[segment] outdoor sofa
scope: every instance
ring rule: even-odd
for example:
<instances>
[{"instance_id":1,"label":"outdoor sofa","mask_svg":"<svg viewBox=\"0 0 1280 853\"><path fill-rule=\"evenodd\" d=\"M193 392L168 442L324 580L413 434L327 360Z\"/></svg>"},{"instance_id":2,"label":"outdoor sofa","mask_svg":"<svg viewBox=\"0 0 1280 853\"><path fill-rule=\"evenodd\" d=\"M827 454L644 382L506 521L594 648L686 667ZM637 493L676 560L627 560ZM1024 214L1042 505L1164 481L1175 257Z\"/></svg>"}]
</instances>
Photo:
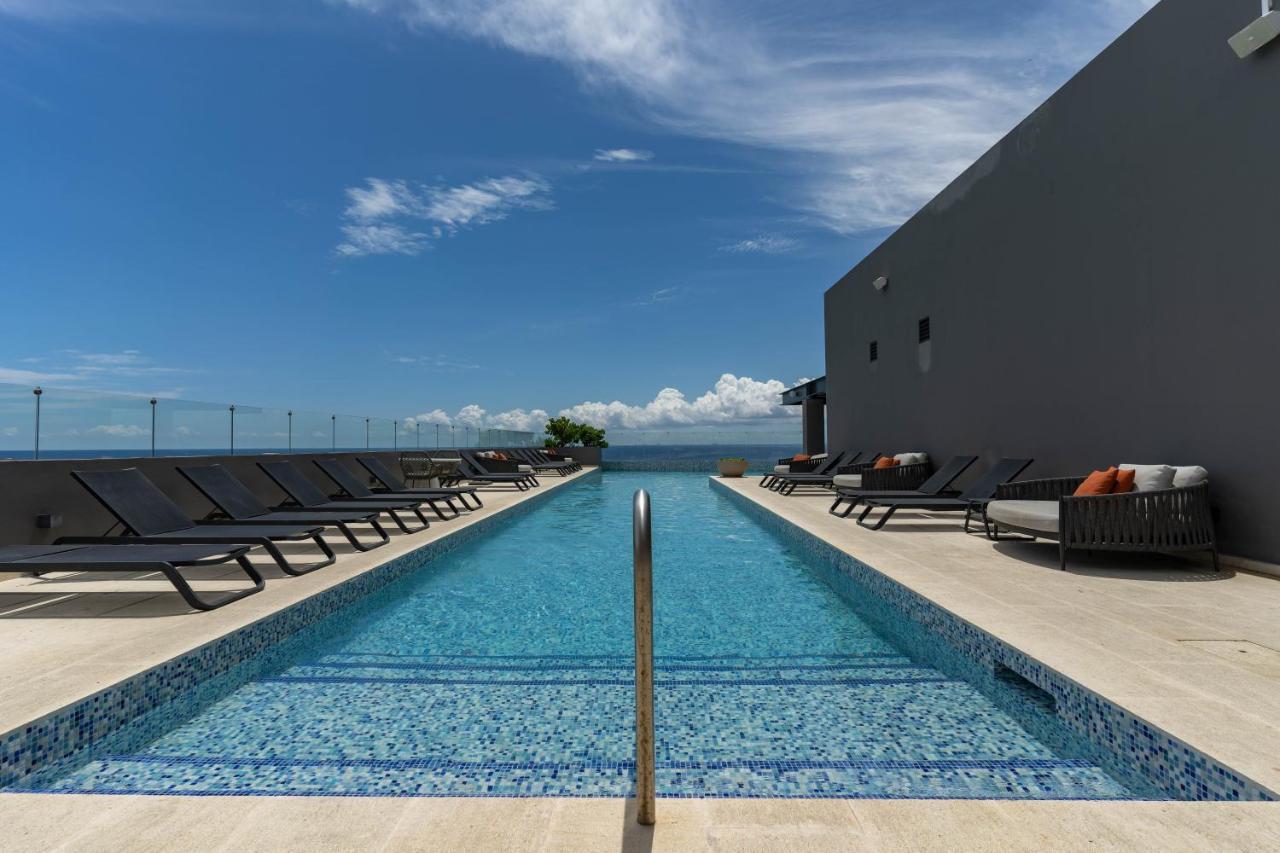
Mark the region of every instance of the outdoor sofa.
<instances>
[{"instance_id":1,"label":"outdoor sofa","mask_svg":"<svg viewBox=\"0 0 1280 853\"><path fill-rule=\"evenodd\" d=\"M1138 552L1209 551L1215 572L1219 570L1215 531L1209 500L1208 471L1198 466L1137 465L1125 463L1118 470L1135 472L1132 490L1118 494L1074 495L1086 477L1051 478L1001 484L986 511L989 537L996 539L1005 531L1058 542L1060 568L1066 570L1068 551L1073 549Z\"/></svg>"}]
</instances>

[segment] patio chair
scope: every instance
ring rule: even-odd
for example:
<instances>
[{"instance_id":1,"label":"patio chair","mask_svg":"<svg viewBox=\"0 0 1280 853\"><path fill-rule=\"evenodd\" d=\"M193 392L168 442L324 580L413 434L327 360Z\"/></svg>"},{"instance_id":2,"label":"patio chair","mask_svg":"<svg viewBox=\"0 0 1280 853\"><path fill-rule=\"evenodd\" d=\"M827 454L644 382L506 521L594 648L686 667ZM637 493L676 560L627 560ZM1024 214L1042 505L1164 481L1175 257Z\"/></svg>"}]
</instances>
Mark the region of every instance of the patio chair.
<instances>
[{"instance_id":1,"label":"patio chair","mask_svg":"<svg viewBox=\"0 0 1280 853\"><path fill-rule=\"evenodd\" d=\"M1174 480L1172 489L1136 490L1118 494L1074 496L1084 477L1053 478L1005 483L997 488L995 499L987 506L988 535L996 541L1002 531L1058 542L1060 569L1066 570L1069 549L1155 553L1171 553L1187 551L1209 551L1215 572L1220 571L1215 530L1209 499L1207 472L1195 465L1177 470L1191 472Z\"/></svg>"},{"instance_id":2,"label":"patio chair","mask_svg":"<svg viewBox=\"0 0 1280 853\"><path fill-rule=\"evenodd\" d=\"M257 525L217 521L195 522L137 468L118 470L73 471L72 475L117 521L124 531L123 536L75 536L59 538L55 544L109 544L122 541L133 544L171 544L226 545L239 544L262 547L284 573L295 576L304 574L332 564L337 557L321 535L323 527L314 523ZM303 567L294 567L275 543L309 540L315 543L324 556L325 560Z\"/></svg>"},{"instance_id":3,"label":"patio chair","mask_svg":"<svg viewBox=\"0 0 1280 853\"><path fill-rule=\"evenodd\" d=\"M452 520L460 515L460 510L453 504L448 495L435 495L419 491L407 493L375 493L337 459L314 459L313 463L340 489L340 499L356 501L370 501L400 500L421 502L431 507L440 521ZM451 511L452 515L445 515L439 505L442 501Z\"/></svg>"},{"instance_id":4,"label":"patio chair","mask_svg":"<svg viewBox=\"0 0 1280 853\"><path fill-rule=\"evenodd\" d=\"M757 485L764 488L770 488L780 475L792 473L813 472L818 465L825 466L830 454L823 453L810 456L802 460L798 460L794 456L779 459L773 469L763 475Z\"/></svg>"},{"instance_id":5,"label":"patio chair","mask_svg":"<svg viewBox=\"0 0 1280 853\"><path fill-rule=\"evenodd\" d=\"M261 591L265 585L263 578L246 556L252 546L247 544L202 545L169 543L165 544L106 544L91 546L56 545L24 546L0 546L0 570L40 573L56 571L83 572L139 572L163 574L192 608L203 611L212 610ZM197 593L182 574L181 569L225 564L234 560L252 583L252 587L211 595Z\"/></svg>"},{"instance_id":6,"label":"patio chair","mask_svg":"<svg viewBox=\"0 0 1280 853\"><path fill-rule=\"evenodd\" d=\"M289 500L288 509L301 512L374 511L383 513L393 521L401 532L408 534L419 532L429 527L429 521L418 508L421 501L413 500L389 500L385 501L361 500L333 500L317 487L290 460L257 462L258 467L280 487ZM404 511L412 512L421 522L421 526L410 528L397 513Z\"/></svg>"},{"instance_id":7,"label":"patio chair","mask_svg":"<svg viewBox=\"0 0 1280 853\"><path fill-rule=\"evenodd\" d=\"M828 511L845 519L864 498L892 498L937 497L946 495L952 483L977 460L977 456L954 456L937 471L913 487L911 483L921 474L917 469L930 467L928 462L914 465L901 465L888 468L869 468L861 474L860 487L841 487L841 475L834 478L838 497ZM842 512L836 512L842 504L847 504Z\"/></svg>"},{"instance_id":8,"label":"patio chair","mask_svg":"<svg viewBox=\"0 0 1280 853\"><path fill-rule=\"evenodd\" d=\"M881 497L877 498L863 497L864 509L857 519L858 525L879 531L898 509L915 509L933 512L965 512L964 529L968 533L972 515L976 512L982 513L985 526L985 509L995 494L999 485L1015 479L1034 461L1029 458L1004 458L995 463L988 471L960 495L952 497L915 497L897 498ZM864 522L874 509L886 510L873 526Z\"/></svg>"},{"instance_id":9,"label":"patio chair","mask_svg":"<svg viewBox=\"0 0 1280 853\"><path fill-rule=\"evenodd\" d=\"M320 512L273 508L267 506L237 478L220 464L195 466L177 466L178 472L225 516L242 524L306 523L336 528L356 550L364 552L372 550L389 542L389 536L378 520L379 511L366 509L351 511ZM380 539L372 544L363 543L349 525L355 523L369 524Z\"/></svg>"},{"instance_id":10,"label":"patio chair","mask_svg":"<svg viewBox=\"0 0 1280 853\"><path fill-rule=\"evenodd\" d=\"M457 497L464 507L470 510L481 508L483 504L476 489L463 487L445 488L417 488L408 486L386 465L376 456L362 456L355 459L381 487L372 489L375 494L390 492L414 495L420 492L426 494L445 494ZM474 507L468 503L468 497L475 501Z\"/></svg>"}]
</instances>

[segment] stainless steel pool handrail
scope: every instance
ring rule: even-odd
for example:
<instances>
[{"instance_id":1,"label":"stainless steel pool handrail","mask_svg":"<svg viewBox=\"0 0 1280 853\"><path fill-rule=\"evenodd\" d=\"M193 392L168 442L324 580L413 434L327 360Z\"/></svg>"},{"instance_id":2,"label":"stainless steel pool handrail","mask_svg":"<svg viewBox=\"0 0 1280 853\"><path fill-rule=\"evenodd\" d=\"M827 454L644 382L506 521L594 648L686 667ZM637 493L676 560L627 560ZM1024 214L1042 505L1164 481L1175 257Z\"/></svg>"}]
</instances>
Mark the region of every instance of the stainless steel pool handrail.
<instances>
[{"instance_id":1,"label":"stainless steel pool handrail","mask_svg":"<svg viewBox=\"0 0 1280 853\"><path fill-rule=\"evenodd\" d=\"M636 784L637 822L643 825L653 825L656 819L654 707L653 674L652 544L650 498L646 490L636 490L633 500L633 554L636 711Z\"/></svg>"}]
</instances>

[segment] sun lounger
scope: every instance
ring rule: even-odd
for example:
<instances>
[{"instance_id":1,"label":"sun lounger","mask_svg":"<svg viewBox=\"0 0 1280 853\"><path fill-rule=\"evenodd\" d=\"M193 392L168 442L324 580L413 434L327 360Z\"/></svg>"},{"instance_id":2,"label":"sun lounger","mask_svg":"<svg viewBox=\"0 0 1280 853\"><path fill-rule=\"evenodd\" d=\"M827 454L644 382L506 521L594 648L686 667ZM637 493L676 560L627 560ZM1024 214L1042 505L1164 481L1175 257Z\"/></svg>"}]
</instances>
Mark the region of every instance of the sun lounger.
<instances>
[{"instance_id":1,"label":"sun lounger","mask_svg":"<svg viewBox=\"0 0 1280 853\"><path fill-rule=\"evenodd\" d=\"M356 460L382 487L373 489L374 495L389 492L412 495L421 494L440 494L458 498L465 509L480 509L483 504L476 489L467 487L439 488L420 488L407 486L395 473L378 458L373 456L361 456ZM473 508L468 502L468 497L476 501Z\"/></svg>"},{"instance_id":2,"label":"sun lounger","mask_svg":"<svg viewBox=\"0 0 1280 853\"><path fill-rule=\"evenodd\" d=\"M366 508L353 511L336 511L322 512L273 509L261 502L251 490L220 464L197 466L178 466L177 470L185 478L221 512L230 519L243 524L267 524L290 523L316 524L336 528L358 551L368 551L386 544L390 538L378 520L379 511ZM369 524L380 539L372 544L363 543L349 525L354 523Z\"/></svg>"},{"instance_id":3,"label":"sun lounger","mask_svg":"<svg viewBox=\"0 0 1280 853\"><path fill-rule=\"evenodd\" d=\"M832 457L815 471L783 474L779 474L770 489L781 494L790 495L800 486L830 488L836 475L843 471L870 466L879 455L878 453L863 453L854 451Z\"/></svg>"},{"instance_id":4,"label":"sun lounger","mask_svg":"<svg viewBox=\"0 0 1280 853\"><path fill-rule=\"evenodd\" d=\"M524 491L539 485L535 476L530 473L520 473L516 462L505 463L510 469L502 471L496 471L480 464L480 459L465 451L460 451L460 464L455 477L457 482L464 482L494 484L512 484L519 490ZM492 460L496 468L499 460Z\"/></svg>"},{"instance_id":5,"label":"sun lounger","mask_svg":"<svg viewBox=\"0 0 1280 853\"><path fill-rule=\"evenodd\" d=\"M117 520L126 538L107 536L80 536L59 538L56 544L109 544L122 541L134 544L197 544L220 545L242 544L262 547L286 575L302 575L331 564L336 560L334 553L321 535L323 527L314 523L257 525L212 521L196 522L136 468L116 470L72 471L73 477L93 495ZM276 542L313 541L325 557L323 561L303 567L295 567L284 557Z\"/></svg>"},{"instance_id":6,"label":"sun lounger","mask_svg":"<svg viewBox=\"0 0 1280 853\"><path fill-rule=\"evenodd\" d=\"M299 512L376 511L386 514L395 524L400 531L407 534L419 532L429 527L429 521L419 510L420 500L333 500L307 478L305 474L289 460L257 462L258 467L280 487L290 501L288 508ZM412 513L422 522L420 527L409 527L397 513L406 511Z\"/></svg>"},{"instance_id":7,"label":"sun lounger","mask_svg":"<svg viewBox=\"0 0 1280 853\"><path fill-rule=\"evenodd\" d=\"M205 611L212 610L261 591L265 587L263 578L245 556L251 545L111 544L88 546L56 545L0 547L0 570L39 573L57 571L80 572L159 572L165 576L189 605L195 609ZM254 585L248 588L210 595L197 593L182 575L180 569L224 564L234 560Z\"/></svg>"},{"instance_id":8,"label":"sun lounger","mask_svg":"<svg viewBox=\"0 0 1280 853\"><path fill-rule=\"evenodd\" d=\"M843 518L847 518L858 504L865 498L893 499L919 497L942 497L956 479L976 461L977 456L955 456L913 490L894 488L895 478L900 476L902 469L913 466L898 466L882 469L870 469L862 473L863 488L842 488L837 486L837 498L828 511ZM841 512L836 512L843 504L847 504Z\"/></svg>"},{"instance_id":9,"label":"sun lounger","mask_svg":"<svg viewBox=\"0 0 1280 853\"><path fill-rule=\"evenodd\" d=\"M401 500L425 503L430 506L440 520L446 521L459 517L460 511L447 496L425 494L420 492L408 493L388 493L376 494L363 483L360 478L337 459L314 459L314 463L340 490L342 499L349 499L355 501ZM439 505L442 501L451 511L452 515L445 515Z\"/></svg>"},{"instance_id":10,"label":"sun lounger","mask_svg":"<svg viewBox=\"0 0 1280 853\"><path fill-rule=\"evenodd\" d=\"M998 461L978 480L958 496L950 497L863 498L865 508L856 521L859 525L877 530L881 529L898 509L915 509L933 512L965 512L964 529L968 533L971 517L976 512L982 513L985 527L985 506L993 499L999 485L1009 482L1019 476L1034 460L1028 458L1006 458ZM868 515L876 508L887 510L874 525L864 523Z\"/></svg>"}]
</instances>

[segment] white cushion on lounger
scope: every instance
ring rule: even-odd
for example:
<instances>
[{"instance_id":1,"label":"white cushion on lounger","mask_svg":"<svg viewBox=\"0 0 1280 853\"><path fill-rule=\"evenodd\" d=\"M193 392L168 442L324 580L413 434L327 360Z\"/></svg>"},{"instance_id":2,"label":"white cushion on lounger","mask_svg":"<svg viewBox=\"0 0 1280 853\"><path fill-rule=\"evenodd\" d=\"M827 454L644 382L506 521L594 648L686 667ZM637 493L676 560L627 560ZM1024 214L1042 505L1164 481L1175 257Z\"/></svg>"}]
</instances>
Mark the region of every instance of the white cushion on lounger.
<instances>
[{"instance_id":1,"label":"white cushion on lounger","mask_svg":"<svg viewBox=\"0 0 1280 853\"><path fill-rule=\"evenodd\" d=\"M519 464L518 467L518 472L523 473L532 473L533 469L531 465Z\"/></svg>"},{"instance_id":2,"label":"white cushion on lounger","mask_svg":"<svg viewBox=\"0 0 1280 853\"><path fill-rule=\"evenodd\" d=\"M574 461L572 457L569 457L565 456L567 457L562 457L563 461L570 463Z\"/></svg>"},{"instance_id":3,"label":"white cushion on lounger","mask_svg":"<svg viewBox=\"0 0 1280 853\"><path fill-rule=\"evenodd\" d=\"M838 474L833 477L833 484L838 488L861 488L862 484L862 474Z\"/></svg>"},{"instance_id":4,"label":"white cushion on lounger","mask_svg":"<svg viewBox=\"0 0 1280 853\"><path fill-rule=\"evenodd\" d=\"M1139 491L1154 491L1173 488L1176 471L1172 466L1156 464L1150 465L1123 463L1118 467L1123 470L1135 470L1134 490Z\"/></svg>"},{"instance_id":5,"label":"white cushion on lounger","mask_svg":"<svg viewBox=\"0 0 1280 853\"><path fill-rule=\"evenodd\" d=\"M989 503L987 509L987 517L993 521L1024 529L1056 534L1059 530L1059 505L1057 501L999 500Z\"/></svg>"},{"instance_id":6,"label":"white cushion on lounger","mask_svg":"<svg viewBox=\"0 0 1280 853\"><path fill-rule=\"evenodd\" d=\"M927 453L921 452L909 452L897 454L894 457L900 465L907 465L918 464L929 461Z\"/></svg>"},{"instance_id":7,"label":"white cushion on lounger","mask_svg":"<svg viewBox=\"0 0 1280 853\"><path fill-rule=\"evenodd\" d=\"M775 473L783 474L790 473L790 465L777 465L773 468Z\"/></svg>"}]
</instances>

